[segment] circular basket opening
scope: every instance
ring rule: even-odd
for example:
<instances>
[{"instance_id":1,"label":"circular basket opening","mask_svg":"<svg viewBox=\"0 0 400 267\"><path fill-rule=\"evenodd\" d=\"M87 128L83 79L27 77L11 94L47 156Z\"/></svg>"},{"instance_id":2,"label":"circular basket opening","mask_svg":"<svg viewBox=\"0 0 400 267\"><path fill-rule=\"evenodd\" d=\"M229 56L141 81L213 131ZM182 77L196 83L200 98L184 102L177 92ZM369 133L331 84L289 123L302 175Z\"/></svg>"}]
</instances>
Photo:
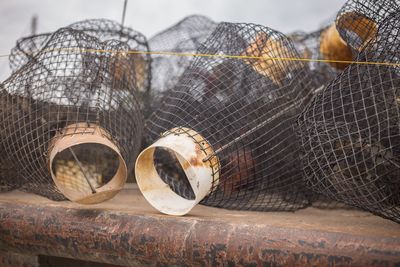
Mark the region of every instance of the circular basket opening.
<instances>
[{"instance_id":1,"label":"circular basket opening","mask_svg":"<svg viewBox=\"0 0 400 267\"><path fill-rule=\"evenodd\" d=\"M356 12L349 12L343 14L338 18L337 23L338 28L341 29L346 36L347 41L350 41L353 48L361 51L368 41L376 37L378 28L377 23L371 19L363 15Z\"/></svg>"},{"instance_id":2,"label":"circular basket opening","mask_svg":"<svg viewBox=\"0 0 400 267\"><path fill-rule=\"evenodd\" d=\"M104 130L97 126L88 127L83 125L72 125L66 129L58 136L54 137L50 145L49 156L49 166L52 178L58 189L70 200L82 204L96 204L108 200L117 194L123 187L127 178L127 167L118 147L108 138L109 135Z\"/></svg>"},{"instance_id":3,"label":"circular basket opening","mask_svg":"<svg viewBox=\"0 0 400 267\"><path fill-rule=\"evenodd\" d=\"M174 151L170 149L166 148L156 147L154 153L154 157L153 161L156 170L161 179L170 187L173 192L186 199L190 200L194 200L196 196L190 183L181 164L178 159Z\"/></svg>"},{"instance_id":4,"label":"circular basket opening","mask_svg":"<svg viewBox=\"0 0 400 267\"><path fill-rule=\"evenodd\" d=\"M211 159L206 159L208 155L213 154L213 150L202 136L190 129L178 128L174 128L168 132L150 146L141 152L136 161L135 170L136 180L139 188L146 199L151 205L161 212L172 215L183 215L187 213L206 196L211 192L213 183L217 182L219 178L219 172L215 172L213 168L219 165L219 161L216 156Z\"/></svg>"},{"instance_id":5,"label":"circular basket opening","mask_svg":"<svg viewBox=\"0 0 400 267\"><path fill-rule=\"evenodd\" d=\"M59 184L61 186L69 190L73 190L85 194L95 193L98 189L109 183L116 174L119 166L119 155L110 148L102 144L90 143L86 143L84 144L74 145L56 154L51 166L52 172Z\"/></svg>"}]
</instances>

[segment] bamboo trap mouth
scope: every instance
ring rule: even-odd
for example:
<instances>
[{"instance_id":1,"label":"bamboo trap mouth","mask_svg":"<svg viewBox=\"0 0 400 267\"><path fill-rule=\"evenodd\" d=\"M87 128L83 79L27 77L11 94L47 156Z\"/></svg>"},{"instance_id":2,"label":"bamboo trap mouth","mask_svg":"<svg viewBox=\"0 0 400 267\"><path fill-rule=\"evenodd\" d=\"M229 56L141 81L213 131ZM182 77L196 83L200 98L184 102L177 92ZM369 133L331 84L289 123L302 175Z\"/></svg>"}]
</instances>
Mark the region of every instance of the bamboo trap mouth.
<instances>
[{"instance_id":1,"label":"bamboo trap mouth","mask_svg":"<svg viewBox=\"0 0 400 267\"><path fill-rule=\"evenodd\" d=\"M368 18L363 15L356 12L349 12L341 15L337 20L336 24L334 23L321 34L320 47L320 55L326 60L332 60L332 62L327 62L334 68L342 70L347 67L354 58L352 47L344 40L342 38L338 30L338 28L350 35L357 40L357 45L353 44L354 48L359 51L361 51L369 41L376 37L378 28L377 24L372 19ZM349 61L347 62L334 62L336 61Z\"/></svg>"},{"instance_id":2,"label":"bamboo trap mouth","mask_svg":"<svg viewBox=\"0 0 400 267\"><path fill-rule=\"evenodd\" d=\"M277 86L282 86L285 78L290 72L297 68L301 68L301 63L297 61L286 62L278 59L292 59L294 55L287 43L286 43L279 39L274 39L274 37L265 33L261 33L256 36L255 41L250 44L242 55L243 56L255 57L258 59L245 59L244 62L248 64L257 72L267 77Z\"/></svg>"},{"instance_id":3,"label":"bamboo trap mouth","mask_svg":"<svg viewBox=\"0 0 400 267\"><path fill-rule=\"evenodd\" d=\"M110 199L116 195L125 185L127 178L127 167L119 148L110 140L109 135L104 129L94 124L78 123L67 126L54 137L50 143L49 156L49 166L52 178L60 192L66 196L69 200L82 204L96 204Z\"/></svg>"},{"instance_id":4,"label":"bamboo trap mouth","mask_svg":"<svg viewBox=\"0 0 400 267\"><path fill-rule=\"evenodd\" d=\"M210 144L199 134L193 130L186 128L178 127L164 133L160 139L141 152L136 162L135 171L137 183L139 188L146 199L153 207L163 213L171 215L185 215L196 205L209 194L219 181L219 161L217 155L205 161L208 155L213 155L214 151ZM156 163L157 150L160 149L168 152L175 161L175 165L171 168L178 168L185 174L175 178L169 177L169 183L164 182L167 179L162 177L162 171ZM167 164L174 165L173 161ZM189 192L185 195L184 191Z\"/></svg>"}]
</instances>

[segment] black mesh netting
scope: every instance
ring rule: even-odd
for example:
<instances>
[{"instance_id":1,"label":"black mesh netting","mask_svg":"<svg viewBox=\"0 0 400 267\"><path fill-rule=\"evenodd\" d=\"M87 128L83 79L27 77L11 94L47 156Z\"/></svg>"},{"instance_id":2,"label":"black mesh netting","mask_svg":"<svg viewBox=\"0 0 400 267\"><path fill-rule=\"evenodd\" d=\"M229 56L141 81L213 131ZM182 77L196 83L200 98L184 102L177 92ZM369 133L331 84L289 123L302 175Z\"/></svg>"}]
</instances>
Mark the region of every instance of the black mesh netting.
<instances>
[{"instance_id":1,"label":"black mesh netting","mask_svg":"<svg viewBox=\"0 0 400 267\"><path fill-rule=\"evenodd\" d=\"M299 118L300 131L299 131L305 154L303 159L305 179L312 189L329 197L367 210L400 223L400 64L400 14L397 9L391 16L380 22L376 35L368 44L363 44L356 61L380 62L398 65L364 64L353 64L348 67L319 94L315 98ZM382 2L374 1L376 5ZM372 6L379 9L379 5Z\"/></svg>"},{"instance_id":2,"label":"black mesh netting","mask_svg":"<svg viewBox=\"0 0 400 267\"><path fill-rule=\"evenodd\" d=\"M176 24L168 28L149 39L149 47L152 52L171 53L177 53L176 55L156 54L152 54L152 82L151 86L152 100L150 111L153 111L158 107L163 94L169 89L173 88L184 71L189 65L193 58L191 54L195 53L199 47L207 38L215 28L217 24L208 18L200 15L192 15L185 18Z\"/></svg>"},{"instance_id":3,"label":"black mesh netting","mask_svg":"<svg viewBox=\"0 0 400 267\"><path fill-rule=\"evenodd\" d=\"M314 77L319 83L319 84L324 85L328 82L332 80L341 70L337 64L323 61L319 60L330 60L331 58L338 59L344 59L343 51L341 51L336 55L332 55L328 53L329 49L325 45L331 41L325 38L326 33L330 26L328 26L321 29L311 33L302 32L298 31L293 33L287 36L294 42L296 48L299 52L300 56L304 59L310 59L310 61L306 61L310 69L313 73Z\"/></svg>"},{"instance_id":4,"label":"black mesh netting","mask_svg":"<svg viewBox=\"0 0 400 267\"><path fill-rule=\"evenodd\" d=\"M112 39L127 43L130 48L126 57L129 57L127 68L134 68L136 76L136 86L141 106L142 111L146 112L151 104L149 97L151 80L151 55L146 53L138 53L141 52L148 52L149 46L145 37L139 33L127 27L124 27L118 23L110 20L102 19L92 19L73 23L67 27L81 31L98 39L103 42ZM43 47L49 40L53 33L44 33L23 38L17 41L16 45L12 50L9 59L10 68L15 71L25 64L30 60L34 60L35 55L40 52ZM139 45L142 50L135 49Z\"/></svg>"},{"instance_id":5,"label":"black mesh netting","mask_svg":"<svg viewBox=\"0 0 400 267\"><path fill-rule=\"evenodd\" d=\"M294 127L295 118L304 106L310 99L315 86L312 73L305 62L281 60L277 58L300 58L293 45L282 33L258 25L244 24L220 23L204 44L199 47L198 53L217 55L212 57L197 56L185 71L176 86L167 92L160 107L149 119L147 127L151 140L155 141L162 133L176 127L189 128L202 135L212 146L220 162L219 181L215 181L211 192L202 202L203 204L234 209L271 210L293 210L310 205L310 197L303 185L299 157L299 145L296 139ZM187 199L193 199L193 194L175 162L174 156L165 151L155 156L155 164L161 177L171 188L174 192ZM219 55L242 55L250 58L227 58Z\"/></svg>"},{"instance_id":6,"label":"black mesh netting","mask_svg":"<svg viewBox=\"0 0 400 267\"><path fill-rule=\"evenodd\" d=\"M352 50L353 55L356 56L362 50L364 45L376 37L378 28L386 18L386 17L392 13L399 12L400 2L399 0L348 0L338 13L336 20L336 25L341 37Z\"/></svg>"},{"instance_id":7,"label":"black mesh netting","mask_svg":"<svg viewBox=\"0 0 400 267\"><path fill-rule=\"evenodd\" d=\"M350 64L350 62L356 58L363 45L375 37L378 26L383 19L389 14L397 9L399 5L399 0L348 0L337 14L335 21L312 33L298 32L289 35L295 44L296 48L304 59L313 59L309 62L311 70L315 72L316 78L323 84L330 82L334 78Z\"/></svg>"},{"instance_id":8,"label":"black mesh netting","mask_svg":"<svg viewBox=\"0 0 400 267\"><path fill-rule=\"evenodd\" d=\"M143 122L141 111L141 93L148 87L150 62L147 56L127 53L130 51L148 51L146 39L143 35L130 29L121 27L116 23L104 20L92 20L76 23L52 33L26 38L19 41L10 58L10 64L14 71L10 77L0 85L0 137L2 150L0 163L0 187L8 189L16 187L55 199L63 199L50 176L50 168L60 177L76 176L86 172L86 179L92 180L96 188L107 183L116 169L114 151L107 151L104 147L93 145L74 146L75 154L63 152L49 167L49 151L55 141L67 135L94 134L98 132L116 146L127 164L127 170L132 169L134 160L139 151L142 136ZM79 155L79 161L75 160L74 154Z\"/></svg>"}]
</instances>

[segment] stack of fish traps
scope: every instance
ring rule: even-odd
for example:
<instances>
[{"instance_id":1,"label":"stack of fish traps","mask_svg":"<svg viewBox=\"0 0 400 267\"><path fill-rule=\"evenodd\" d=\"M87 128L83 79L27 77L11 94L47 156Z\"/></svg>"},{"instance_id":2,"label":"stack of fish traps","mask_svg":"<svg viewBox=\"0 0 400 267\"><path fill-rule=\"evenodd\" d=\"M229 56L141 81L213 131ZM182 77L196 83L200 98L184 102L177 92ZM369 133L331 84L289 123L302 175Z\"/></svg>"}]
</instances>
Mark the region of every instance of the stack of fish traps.
<instances>
[{"instance_id":1,"label":"stack of fish traps","mask_svg":"<svg viewBox=\"0 0 400 267\"><path fill-rule=\"evenodd\" d=\"M9 167L6 172L0 174L4 187L17 188L55 199L67 199L86 204L97 203L113 197L124 185L129 171L133 168L133 163L139 151L143 133L142 96L149 86L150 60L146 55L135 53L148 51L147 39L138 32L125 28L114 22L103 20L90 20L77 23L48 34L44 34L23 39L19 41L10 58L10 65L14 71L11 76L1 84L0 99L0 130L2 152L0 162Z\"/></svg>"},{"instance_id":2,"label":"stack of fish traps","mask_svg":"<svg viewBox=\"0 0 400 267\"><path fill-rule=\"evenodd\" d=\"M111 198L124 186L127 173L135 166L136 183L146 199L160 212L176 215L186 214L197 204L240 210L275 211L295 211L324 199L363 209L400 223L400 0L348 0L337 14L336 19L315 32L285 35L268 27L247 23L217 23L203 16L190 16L147 40L140 33L107 20L92 20L75 23L52 33L37 35L19 40L9 57L13 75L0 85L0 147L4 151L0 156L0 191L19 188L55 199L68 199L81 203L97 203ZM142 139L146 148L139 154Z\"/></svg>"}]
</instances>

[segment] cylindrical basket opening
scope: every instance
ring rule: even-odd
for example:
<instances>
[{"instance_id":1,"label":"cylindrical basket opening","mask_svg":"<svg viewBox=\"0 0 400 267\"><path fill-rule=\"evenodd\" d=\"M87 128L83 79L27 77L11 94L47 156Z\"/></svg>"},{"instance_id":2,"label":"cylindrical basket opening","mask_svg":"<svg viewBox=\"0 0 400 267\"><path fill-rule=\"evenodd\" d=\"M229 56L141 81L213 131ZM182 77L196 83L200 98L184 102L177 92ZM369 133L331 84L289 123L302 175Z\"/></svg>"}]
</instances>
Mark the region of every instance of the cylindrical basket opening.
<instances>
[{"instance_id":1,"label":"cylindrical basket opening","mask_svg":"<svg viewBox=\"0 0 400 267\"><path fill-rule=\"evenodd\" d=\"M285 78L289 73L302 66L299 61L291 61L289 65L285 60L276 60L282 58L289 58L297 56L291 48L283 39L277 38L276 36L263 33L256 35L254 42L251 43L241 55L246 56L255 57L246 59L243 61L250 65L255 71L271 80L276 86L282 86Z\"/></svg>"},{"instance_id":2,"label":"cylindrical basket opening","mask_svg":"<svg viewBox=\"0 0 400 267\"><path fill-rule=\"evenodd\" d=\"M364 15L357 12L348 12L343 14L339 17L337 21L337 25L344 33L347 37L348 41L351 41L351 46L359 51L361 51L369 41L377 36L378 26L376 22L370 18L369 18Z\"/></svg>"},{"instance_id":3,"label":"cylindrical basket opening","mask_svg":"<svg viewBox=\"0 0 400 267\"><path fill-rule=\"evenodd\" d=\"M328 28L321 34L320 47L320 53L324 60L328 60L328 64L337 69L341 70L347 67L350 63L353 58L351 48L347 44L341 37L337 29L335 24L333 24ZM344 62L336 62L338 61L346 61Z\"/></svg>"},{"instance_id":4,"label":"cylindrical basket opening","mask_svg":"<svg viewBox=\"0 0 400 267\"><path fill-rule=\"evenodd\" d=\"M156 170L158 174L164 182L168 184L173 191L180 196L186 199L193 200L195 199L195 195L192 187L178 158L176 153L172 150L167 148L160 147L156 147L154 151L154 165ZM188 165L185 162L184 165Z\"/></svg>"},{"instance_id":5,"label":"cylindrical basket opening","mask_svg":"<svg viewBox=\"0 0 400 267\"><path fill-rule=\"evenodd\" d=\"M199 134L192 130L185 128L174 128L166 133L153 144L142 152L137 159L135 168L136 180L139 188L148 202L154 207L161 212L172 215L183 215L187 213L206 196L210 193L214 185L218 182L219 176L219 161L215 155L208 159L214 152L208 142ZM171 172L175 172L175 177Z\"/></svg>"},{"instance_id":6,"label":"cylindrical basket opening","mask_svg":"<svg viewBox=\"0 0 400 267\"><path fill-rule=\"evenodd\" d=\"M377 26L375 22L368 18L356 12L350 12L342 14L337 20L337 23L332 25L322 32L320 43L320 53L324 60L331 60L328 64L337 69L342 70L352 63L353 57L353 53L351 48L348 43L345 42L340 35L338 28L345 32L347 36L349 36L355 49L360 50L368 41L376 36L377 32Z\"/></svg>"},{"instance_id":7,"label":"cylindrical basket opening","mask_svg":"<svg viewBox=\"0 0 400 267\"><path fill-rule=\"evenodd\" d=\"M54 137L50 145L49 156L49 166L52 178L58 189L70 200L82 204L96 204L107 200L115 196L123 187L127 178L127 167L118 147L108 138L109 134L103 129L96 125L88 125L83 123L70 125L65 128L58 134Z\"/></svg>"}]
</instances>

